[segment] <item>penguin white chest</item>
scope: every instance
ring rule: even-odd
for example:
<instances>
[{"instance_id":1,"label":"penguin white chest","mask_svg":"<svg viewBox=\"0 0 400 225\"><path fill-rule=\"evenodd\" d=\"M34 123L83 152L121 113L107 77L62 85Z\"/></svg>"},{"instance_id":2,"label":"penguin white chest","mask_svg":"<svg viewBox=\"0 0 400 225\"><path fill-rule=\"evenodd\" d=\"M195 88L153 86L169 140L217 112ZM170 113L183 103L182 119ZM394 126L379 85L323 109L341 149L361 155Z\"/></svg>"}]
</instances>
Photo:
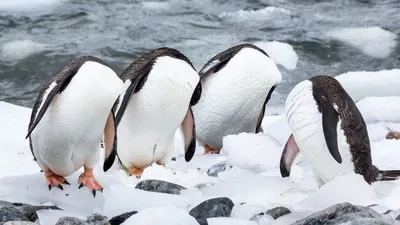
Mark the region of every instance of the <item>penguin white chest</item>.
<instances>
[{"instance_id":1,"label":"penguin white chest","mask_svg":"<svg viewBox=\"0 0 400 225\"><path fill-rule=\"evenodd\" d=\"M244 48L239 52L220 70L215 74L211 74L202 80L202 95L197 105L193 106L193 111L196 121L196 128L197 136L200 141L211 146L218 149L222 148L222 138L227 135L243 132L255 132L257 121L268 93L272 87L278 84L282 78L281 74L276 65L270 58L257 50L249 48Z\"/></svg>"},{"instance_id":2,"label":"penguin white chest","mask_svg":"<svg viewBox=\"0 0 400 225\"><path fill-rule=\"evenodd\" d=\"M285 106L285 114L288 124L291 129L294 138L298 146L300 151L305 157L315 173L321 180L324 183L328 182L333 179L338 175L354 171L354 167L351 161L351 155L347 145L346 144L340 145L340 143L345 143L345 137L339 123L337 127L338 133L339 150L343 160L341 164L340 164L333 158L328 149L324 135L322 118L322 114L318 110L318 106L313 96L312 82L308 80L305 80L294 87L292 91L288 95Z\"/></svg>"},{"instance_id":3,"label":"penguin white chest","mask_svg":"<svg viewBox=\"0 0 400 225\"><path fill-rule=\"evenodd\" d=\"M54 172L60 175L67 176L71 174L84 165L93 166L97 162L100 144L101 139L107 118L111 111L111 108L121 92L123 87L123 83L111 69L98 63L89 61L84 63L72 79L64 91L54 97L46 112L31 135L33 150L38 163L42 167L48 167ZM56 86L52 83L43 96L42 105L45 100L50 90Z\"/></svg>"},{"instance_id":4,"label":"penguin white chest","mask_svg":"<svg viewBox=\"0 0 400 225\"><path fill-rule=\"evenodd\" d=\"M139 167L144 167L151 163L160 159L169 148L174 139L175 132L183 120L188 109L192 95L199 81L199 77L196 71L188 64L184 61L168 57L160 57L156 61L147 77L143 87L136 93L131 96L124 114L118 127L118 150L120 158L125 166L135 164ZM125 85L129 85L131 81L127 80ZM120 99L124 98L121 95Z\"/></svg>"}]
</instances>

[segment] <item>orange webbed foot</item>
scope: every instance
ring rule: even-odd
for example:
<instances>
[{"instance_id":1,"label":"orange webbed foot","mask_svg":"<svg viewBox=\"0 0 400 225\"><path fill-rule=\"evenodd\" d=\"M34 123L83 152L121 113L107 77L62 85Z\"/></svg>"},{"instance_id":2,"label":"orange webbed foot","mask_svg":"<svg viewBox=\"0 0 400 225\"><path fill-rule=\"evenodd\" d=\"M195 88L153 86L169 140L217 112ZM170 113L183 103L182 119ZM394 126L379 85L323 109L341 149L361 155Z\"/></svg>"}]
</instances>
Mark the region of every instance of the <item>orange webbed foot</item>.
<instances>
[{"instance_id":1,"label":"orange webbed foot","mask_svg":"<svg viewBox=\"0 0 400 225\"><path fill-rule=\"evenodd\" d=\"M135 167L133 166L132 165L129 169L129 175L132 176L137 176L135 177L140 178L143 172L143 170Z\"/></svg>"},{"instance_id":2,"label":"orange webbed foot","mask_svg":"<svg viewBox=\"0 0 400 225\"><path fill-rule=\"evenodd\" d=\"M205 145L204 148L204 154L219 154L220 152L220 150L216 150L207 145Z\"/></svg>"},{"instance_id":3,"label":"orange webbed foot","mask_svg":"<svg viewBox=\"0 0 400 225\"><path fill-rule=\"evenodd\" d=\"M46 182L48 185L49 190L51 190L52 187L57 187L62 190L63 190L62 184L65 184L70 185L70 183L62 176L57 175L50 170L49 170L45 172Z\"/></svg>"},{"instance_id":4,"label":"orange webbed foot","mask_svg":"<svg viewBox=\"0 0 400 225\"><path fill-rule=\"evenodd\" d=\"M79 176L78 183L80 184L78 188L79 189L83 187L84 186L88 187L89 189L92 193L95 198L96 194L96 191L100 191L103 192L103 188L101 184L98 182L94 176L93 171L93 169L84 168L84 173L83 173Z\"/></svg>"}]
</instances>

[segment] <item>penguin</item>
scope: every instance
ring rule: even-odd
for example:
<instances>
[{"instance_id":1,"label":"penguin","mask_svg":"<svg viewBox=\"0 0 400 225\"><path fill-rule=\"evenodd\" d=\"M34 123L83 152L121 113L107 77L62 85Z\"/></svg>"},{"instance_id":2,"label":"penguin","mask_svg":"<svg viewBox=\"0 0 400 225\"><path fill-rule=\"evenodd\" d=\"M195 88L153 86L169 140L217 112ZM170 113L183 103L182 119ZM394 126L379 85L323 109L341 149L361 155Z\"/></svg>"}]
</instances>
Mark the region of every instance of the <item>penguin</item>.
<instances>
[{"instance_id":1,"label":"penguin","mask_svg":"<svg viewBox=\"0 0 400 225\"><path fill-rule=\"evenodd\" d=\"M212 57L203 67L199 72L202 88L202 92L200 100L193 108L193 113L196 120L196 129L198 142L203 145L205 154L218 154L223 146L223 138L228 135L245 132L250 133L257 133L264 132L261 125L263 120L266 105L270 99L273 92L282 79L282 75L274 62L265 51L254 45L246 43L234 46Z\"/></svg>"},{"instance_id":2,"label":"penguin","mask_svg":"<svg viewBox=\"0 0 400 225\"><path fill-rule=\"evenodd\" d=\"M315 178L320 186L332 180L337 176L347 173L354 172L363 176L364 180L369 184L378 181L387 181L399 179L400 174L400 170L390 170L382 171L372 164L371 147L366 124L360 112L352 99L342 86L335 78L324 75L319 75L303 81L297 84L288 95L285 105L285 116L290 129L292 131L284 147L280 161L280 172L282 177L286 177L290 176L290 169L293 162L299 152L303 154L314 172ZM343 138L347 145L341 148L340 147L337 140Z\"/></svg>"},{"instance_id":3,"label":"penguin","mask_svg":"<svg viewBox=\"0 0 400 225\"><path fill-rule=\"evenodd\" d=\"M151 50L137 59L124 70L120 76L124 83L125 87L124 93L120 95L116 109L117 113L116 118L118 129L118 155L122 168L128 171L129 175L140 178L145 168L155 163L164 167L174 150L174 140L176 129L181 128L184 141L185 161L189 162L194 155L196 147L196 129L191 107L199 101L201 94L200 78L196 70L188 58L176 49L164 47Z\"/></svg>"},{"instance_id":4,"label":"penguin","mask_svg":"<svg viewBox=\"0 0 400 225\"><path fill-rule=\"evenodd\" d=\"M103 187L96 179L93 172L94 167L98 161L100 143L104 141L105 159L102 170L106 171L112 166L117 155L117 142L116 121L113 107L123 90L123 82L113 70L101 59L91 56L84 56L74 59L51 77L44 85L38 95L32 110L26 138L29 138L29 145L34 159L44 173L49 190L53 187L57 187L63 190L62 184L70 184L65 177L71 175L84 166L84 171L78 178L79 188L86 186L96 197L96 191L102 191Z\"/></svg>"}]
</instances>

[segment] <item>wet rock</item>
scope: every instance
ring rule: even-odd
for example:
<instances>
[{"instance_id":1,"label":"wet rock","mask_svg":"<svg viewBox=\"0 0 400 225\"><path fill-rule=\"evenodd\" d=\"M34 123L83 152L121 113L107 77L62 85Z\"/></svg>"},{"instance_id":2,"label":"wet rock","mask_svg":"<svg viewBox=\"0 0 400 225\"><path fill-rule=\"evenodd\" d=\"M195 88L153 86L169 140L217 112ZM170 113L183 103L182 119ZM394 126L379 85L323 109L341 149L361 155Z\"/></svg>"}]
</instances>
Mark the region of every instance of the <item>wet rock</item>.
<instances>
[{"instance_id":1,"label":"wet rock","mask_svg":"<svg viewBox=\"0 0 400 225\"><path fill-rule=\"evenodd\" d=\"M172 194L179 195L181 190L185 190L186 188L182 186L169 182L166 181L149 179L150 180L144 180L138 183L135 188L147 191L162 193Z\"/></svg>"},{"instance_id":2,"label":"wet rock","mask_svg":"<svg viewBox=\"0 0 400 225\"><path fill-rule=\"evenodd\" d=\"M385 221L390 222L384 219L380 214L369 208L350 204L351 203L340 203L327 208L319 212L317 212L293 224L294 225L317 225L322 224L329 225L350 224L354 225L359 224L367 224L365 225L374 224L379 224L386 225ZM366 223L366 221L372 222L374 223Z\"/></svg>"},{"instance_id":3,"label":"wet rock","mask_svg":"<svg viewBox=\"0 0 400 225\"><path fill-rule=\"evenodd\" d=\"M19 210L14 207L10 206L4 206L0 208L0 225L4 223L4 222L13 221L30 221L28 217L26 216Z\"/></svg>"},{"instance_id":4,"label":"wet rock","mask_svg":"<svg viewBox=\"0 0 400 225\"><path fill-rule=\"evenodd\" d=\"M192 209L189 213L192 216L198 221L200 225L208 225L207 220L207 218L220 217L230 217L234 204L231 199L225 197L221 197L219 198L215 198L207 200L203 202L197 206Z\"/></svg>"},{"instance_id":5,"label":"wet rock","mask_svg":"<svg viewBox=\"0 0 400 225\"><path fill-rule=\"evenodd\" d=\"M26 204L18 203L13 203L14 206L19 210L26 216L28 217L30 221L35 221L39 218L38 217L36 212L39 210L63 210L55 206L34 206Z\"/></svg>"},{"instance_id":6,"label":"wet rock","mask_svg":"<svg viewBox=\"0 0 400 225\"><path fill-rule=\"evenodd\" d=\"M33 222L27 221L10 221L3 224L4 225L36 225L38 224Z\"/></svg>"},{"instance_id":7,"label":"wet rock","mask_svg":"<svg viewBox=\"0 0 400 225\"><path fill-rule=\"evenodd\" d=\"M284 215L291 213L291 211L285 207L276 207L266 211L268 212L263 212L256 215L251 218L250 220L254 221L258 221L257 220L265 215L269 215L270 216L274 219L276 220L278 218Z\"/></svg>"},{"instance_id":8,"label":"wet rock","mask_svg":"<svg viewBox=\"0 0 400 225\"><path fill-rule=\"evenodd\" d=\"M82 220L78 218L72 217L61 217L57 222L55 225L89 225L89 224Z\"/></svg>"},{"instance_id":9,"label":"wet rock","mask_svg":"<svg viewBox=\"0 0 400 225\"><path fill-rule=\"evenodd\" d=\"M227 161L224 161L220 162L212 166L208 169L207 174L210 176L217 177L218 175L218 173L225 171L227 166Z\"/></svg>"},{"instance_id":10,"label":"wet rock","mask_svg":"<svg viewBox=\"0 0 400 225\"><path fill-rule=\"evenodd\" d=\"M109 224L112 225L119 225L121 224L126 220L133 215L137 213L137 211L133 211L131 212L127 212L122 214L118 216L113 217L110 221L109 219Z\"/></svg>"},{"instance_id":11,"label":"wet rock","mask_svg":"<svg viewBox=\"0 0 400 225\"><path fill-rule=\"evenodd\" d=\"M348 225L393 225L393 222L388 221L390 220L380 219L366 218L362 218L360 219L354 220L348 223L345 224ZM338 225L343 223L329 223L329 225L338 224Z\"/></svg>"},{"instance_id":12,"label":"wet rock","mask_svg":"<svg viewBox=\"0 0 400 225\"><path fill-rule=\"evenodd\" d=\"M95 214L87 218L86 222L91 225L110 225L109 221L108 223L108 218L105 216L103 216L99 214Z\"/></svg>"}]
</instances>

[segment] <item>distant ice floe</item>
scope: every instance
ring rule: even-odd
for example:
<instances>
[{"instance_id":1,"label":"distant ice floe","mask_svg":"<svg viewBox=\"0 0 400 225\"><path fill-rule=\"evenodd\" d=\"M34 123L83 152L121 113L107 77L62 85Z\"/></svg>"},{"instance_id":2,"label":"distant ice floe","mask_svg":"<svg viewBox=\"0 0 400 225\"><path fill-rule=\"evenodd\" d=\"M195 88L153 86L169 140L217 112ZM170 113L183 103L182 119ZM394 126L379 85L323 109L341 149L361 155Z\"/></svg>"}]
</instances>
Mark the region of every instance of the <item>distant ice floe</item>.
<instances>
[{"instance_id":1,"label":"distant ice floe","mask_svg":"<svg viewBox=\"0 0 400 225\"><path fill-rule=\"evenodd\" d=\"M54 7L63 3L67 1L68 0L14 0L10 1L2 0L4 1L0 1L0 11L11 11L15 12L30 11L35 11L40 10L40 11L48 9Z\"/></svg>"},{"instance_id":2,"label":"distant ice floe","mask_svg":"<svg viewBox=\"0 0 400 225\"><path fill-rule=\"evenodd\" d=\"M166 10L170 8L170 3L168 2L158 2L152 1L148 1L146 2L142 2L142 6L144 9L153 10Z\"/></svg>"},{"instance_id":3,"label":"distant ice floe","mask_svg":"<svg viewBox=\"0 0 400 225\"><path fill-rule=\"evenodd\" d=\"M45 45L34 42L30 40L14 40L16 41L7 42L1 45L0 50L0 58L4 60L9 61L20 60L34 54L39 53L45 50Z\"/></svg>"},{"instance_id":4,"label":"distant ice floe","mask_svg":"<svg viewBox=\"0 0 400 225\"><path fill-rule=\"evenodd\" d=\"M244 10L242 9L237 11L231 12L224 12L220 14L219 13L219 18L234 19L232 20L244 21L248 20L257 21L263 21L271 19L277 20L290 19L291 17L291 13L290 11L283 8L282 8L271 6L256 10Z\"/></svg>"},{"instance_id":5,"label":"distant ice floe","mask_svg":"<svg viewBox=\"0 0 400 225\"><path fill-rule=\"evenodd\" d=\"M351 28L344 28L336 29L328 31L326 35L334 39L344 42L349 45L360 50L365 54L375 58L384 58L390 55L396 45L396 35L388 31L376 26L371 27Z\"/></svg>"},{"instance_id":6,"label":"distant ice floe","mask_svg":"<svg viewBox=\"0 0 400 225\"><path fill-rule=\"evenodd\" d=\"M264 50L271 58L276 64L279 64L285 67L286 69L293 70L297 67L298 57L296 53L291 45L283 42L273 41L271 42L256 42L253 44Z\"/></svg>"}]
</instances>

